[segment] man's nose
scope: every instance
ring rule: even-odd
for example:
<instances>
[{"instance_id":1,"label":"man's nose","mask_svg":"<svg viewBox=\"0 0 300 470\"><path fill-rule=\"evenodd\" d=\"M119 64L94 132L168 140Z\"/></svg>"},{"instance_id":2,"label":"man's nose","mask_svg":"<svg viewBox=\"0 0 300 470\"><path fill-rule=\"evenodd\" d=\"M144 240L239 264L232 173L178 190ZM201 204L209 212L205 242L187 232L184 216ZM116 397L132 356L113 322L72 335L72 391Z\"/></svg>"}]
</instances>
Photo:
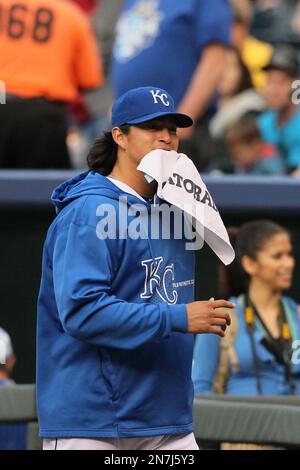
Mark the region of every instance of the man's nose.
<instances>
[{"instance_id":1,"label":"man's nose","mask_svg":"<svg viewBox=\"0 0 300 470\"><path fill-rule=\"evenodd\" d=\"M171 132L168 128L164 128L160 130L159 135L159 139L165 142L171 143Z\"/></svg>"}]
</instances>

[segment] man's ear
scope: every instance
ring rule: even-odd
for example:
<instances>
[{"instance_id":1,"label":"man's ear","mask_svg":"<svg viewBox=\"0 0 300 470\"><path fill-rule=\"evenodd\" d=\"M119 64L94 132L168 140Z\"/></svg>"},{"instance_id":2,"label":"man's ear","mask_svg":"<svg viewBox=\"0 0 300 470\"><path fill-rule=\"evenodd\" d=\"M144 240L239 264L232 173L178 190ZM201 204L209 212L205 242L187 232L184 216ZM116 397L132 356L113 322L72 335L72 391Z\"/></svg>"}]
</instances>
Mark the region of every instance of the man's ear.
<instances>
[{"instance_id":1,"label":"man's ear","mask_svg":"<svg viewBox=\"0 0 300 470\"><path fill-rule=\"evenodd\" d=\"M254 260L248 256L244 255L241 260L241 264L244 270L247 274L251 276L257 273L257 261Z\"/></svg>"},{"instance_id":2,"label":"man's ear","mask_svg":"<svg viewBox=\"0 0 300 470\"><path fill-rule=\"evenodd\" d=\"M113 139L115 142L121 149L125 150L126 148L126 136L118 127L114 127L112 130L112 135Z\"/></svg>"}]
</instances>

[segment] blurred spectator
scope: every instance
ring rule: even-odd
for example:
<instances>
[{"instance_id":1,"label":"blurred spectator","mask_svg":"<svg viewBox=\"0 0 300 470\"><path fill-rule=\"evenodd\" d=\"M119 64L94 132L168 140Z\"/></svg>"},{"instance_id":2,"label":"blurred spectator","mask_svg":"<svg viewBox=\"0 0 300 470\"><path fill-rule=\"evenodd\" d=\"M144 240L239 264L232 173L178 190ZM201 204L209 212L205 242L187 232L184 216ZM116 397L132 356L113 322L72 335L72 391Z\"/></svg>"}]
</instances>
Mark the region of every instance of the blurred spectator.
<instances>
[{"instance_id":1,"label":"blurred spectator","mask_svg":"<svg viewBox=\"0 0 300 470\"><path fill-rule=\"evenodd\" d=\"M74 0L72 1L76 3L87 13L91 13L96 8L98 1L96 0Z\"/></svg>"},{"instance_id":2,"label":"blurred spectator","mask_svg":"<svg viewBox=\"0 0 300 470\"><path fill-rule=\"evenodd\" d=\"M258 119L258 124L264 141L268 142L276 146L284 159L289 171L291 171L298 167L300 163L300 113L299 106L293 102L292 97L293 90L292 86L294 81L298 76L299 70L297 54L294 49L289 46L278 46L274 51L270 62L265 68L267 71L267 81L265 91L265 95L268 105L271 110L264 112Z\"/></svg>"},{"instance_id":3,"label":"blurred spectator","mask_svg":"<svg viewBox=\"0 0 300 470\"><path fill-rule=\"evenodd\" d=\"M238 51L232 47L228 47L225 53L225 62L223 71L218 85L219 101L219 106L218 110L210 122L209 129L211 134L214 139L219 139L223 137L226 129L238 121L244 116L249 113L259 113L266 108L266 101L259 92L254 89L249 71L242 59Z\"/></svg>"},{"instance_id":4,"label":"blurred spectator","mask_svg":"<svg viewBox=\"0 0 300 470\"><path fill-rule=\"evenodd\" d=\"M0 327L0 332L1 352L4 351L4 364L0 363L0 386L9 385L14 383L11 377L12 372L14 368L16 360L14 353L12 344L11 339L8 333L4 329Z\"/></svg>"},{"instance_id":5,"label":"blurred spectator","mask_svg":"<svg viewBox=\"0 0 300 470\"><path fill-rule=\"evenodd\" d=\"M68 142L73 164L78 168L82 168L86 167L86 154L93 141L103 132L110 130L110 109L112 101L112 96L110 74L110 69L113 43L115 35L115 28L123 0L94 0L92 9L85 9L86 13L90 13L90 17L99 48L100 59L103 65L104 81L101 87L83 94L83 99L73 105L73 113L75 119L68 135ZM84 113L83 103L85 107ZM72 1L79 2L77 0Z\"/></svg>"},{"instance_id":6,"label":"blurred spectator","mask_svg":"<svg viewBox=\"0 0 300 470\"><path fill-rule=\"evenodd\" d=\"M0 450L26 450L26 443L27 425L22 423L23 424L0 424ZM13 350L11 339L7 332L4 329L0 328L0 335L1 351L4 350L4 364L0 363L0 387L7 386L13 386L14 382L11 377L16 360Z\"/></svg>"},{"instance_id":7,"label":"blurred spectator","mask_svg":"<svg viewBox=\"0 0 300 470\"><path fill-rule=\"evenodd\" d=\"M251 35L251 26L253 17L252 12L252 2L249 0L231 0L232 8L233 6L234 19L232 31L232 38L233 44L239 51L243 60L250 72L254 86L258 89L263 88L265 81L265 73L262 69L269 61L272 53L273 47L268 43L260 40Z\"/></svg>"},{"instance_id":8,"label":"blurred spectator","mask_svg":"<svg viewBox=\"0 0 300 470\"><path fill-rule=\"evenodd\" d=\"M82 94L78 95L75 100L68 104L68 111L71 115L71 126L74 122L75 125L78 124L78 126L83 125L91 120L91 116L86 103L84 96L84 91L82 91ZM80 7L90 20L92 16L98 8L99 4L99 0L71 0ZM100 44L98 43L99 56L100 54Z\"/></svg>"},{"instance_id":9,"label":"blurred spectator","mask_svg":"<svg viewBox=\"0 0 300 470\"><path fill-rule=\"evenodd\" d=\"M74 100L78 95L79 89L99 86L101 82L101 71L96 43L89 22L78 6L64 0L27 0L25 4L17 3L13 0L1 0L0 34L1 40L0 69L0 79L5 82L7 91L6 105L0 107L0 168L67 168L71 166L66 146L66 133L67 129L65 109L65 103Z\"/></svg>"},{"instance_id":10,"label":"blurred spectator","mask_svg":"<svg viewBox=\"0 0 300 470\"><path fill-rule=\"evenodd\" d=\"M300 0L253 0L254 12L252 29L252 33L258 38L273 44L288 43L298 48L300 47Z\"/></svg>"},{"instance_id":11,"label":"blurred spectator","mask_svg":"<svg viewBox=\"0 0 300 470\"><path fill-rule=\"evenodd\" d=\"M110 77L111 69L112 50L115 37L115 29L122 5L125 1L121 0L101 0L100 4L100 8L97 9L92 17L92 22L98 43L101 45L101 57L103 65L103 69L105 80L102 87L86 94L86 100L88 104L88 108L94 118L98 122L96 131L92 136L93 138L99 136L99 132L110 130L111 127L110 110L113 99L111 87L111 81Z\"/></svg>"},{"instance_id":12,"label":"blurred spectator","mask_svg":"<svg viewBox=\"0 0 300 470\"><path fill-rule=\"evenodd\" d=\"M228 0L202 0L201 2L193 0L127 0L118 24L113 61L113 90L117 97L131 88L150 85L167 89L174 98L178 111L188 114L196 121L196 126L191 130L180 131L180 138L185 140L179 149L191 157L200 171L213 158L215 149L208 133L208 122L214 108L212 102L224 64L224 46L229 43L232 20L231 9Z\"/></svg>"},{"instance_id":13,"label":"blurred spectator","mask_svg":"<svg viewBox=\"0 0 300 470\"><path fill-rule=\"evenodd\" d=\"M282 292L291 286L294 267L294 261L290 237L284 228L268 220L260 220L247 223L239 229L230 229L229 233L236 252L236 258L230 266L221 268L221 298L229 298L238 305L231 315L232 323L221 342L218 336L210 335L197 335L194 353L193 379L196 393L226 392L230 395L300 395L300 364L292 363L292 342L300 338L300 321L297 303L289 297L283 296Z\"/></svg>"},{"instance_id":14,"label":"blurred spectator","mask_svg":"<svg viewBox=\"0 0 300 470\"><path fill-rule=\"evenodd\" d=\"M286 173L282 158L278 154L277 149L271 144L265 144L262 139L258 128L254 118L247 118L237 123L226 131L225 140L231 159L234 173L258 175L273 175Z\"/></svg>"}]
</instances>

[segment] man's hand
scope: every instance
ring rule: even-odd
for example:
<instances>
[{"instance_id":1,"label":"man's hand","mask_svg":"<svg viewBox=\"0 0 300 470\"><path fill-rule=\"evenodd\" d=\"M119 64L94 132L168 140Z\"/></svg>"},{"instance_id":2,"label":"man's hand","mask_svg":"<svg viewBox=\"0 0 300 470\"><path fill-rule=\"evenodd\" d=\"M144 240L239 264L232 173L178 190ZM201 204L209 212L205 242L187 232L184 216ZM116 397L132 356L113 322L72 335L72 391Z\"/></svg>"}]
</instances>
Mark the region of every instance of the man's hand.
<instances>
[{"instance_id":1,"label":"man's hand","mask_svg":"<svg viewBox=\"0 0 300 470\"><path fill-rule=\"evenodd\" d=\"M231 309L235 307L235 304L225 300L215 300L211 299L207 301L198 301L186 305L188 320L188 332L193 333L213 333L222 337L225 336L225 331L228 325L230 325L230 315L227 309Z\"/></svg>"}]
</instances>

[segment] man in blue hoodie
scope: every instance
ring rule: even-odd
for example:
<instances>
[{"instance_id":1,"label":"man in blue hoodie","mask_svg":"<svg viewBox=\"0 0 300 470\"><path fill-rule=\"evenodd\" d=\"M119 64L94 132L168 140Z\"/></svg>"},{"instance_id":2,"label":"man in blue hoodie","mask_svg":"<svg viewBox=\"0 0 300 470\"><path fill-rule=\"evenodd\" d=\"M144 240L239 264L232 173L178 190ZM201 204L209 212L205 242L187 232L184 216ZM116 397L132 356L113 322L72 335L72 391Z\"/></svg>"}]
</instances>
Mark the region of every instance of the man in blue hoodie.
<instances>
[{"instance_id":1,"label":"man in blue hoodie","mask_svg":"<svg viewBox=\"0 0 300 470\"><path fill-rule=\"evenodd\" d=\"M191 374L194 333L213 333L223 336L230 321L229 313L216 307L233 307L232 303L221 300L194 302L194 253L185 249L186 238L175 238L173 229L168 240L162 237L151 238L150 218L160 220L165 216L159 211L161 202L155 197L156 181L147 182L143 173L137 170L138 164L146 154L155 149L178 150L177 127L188 127L193 123L190 117L176 112L173 99L165 90L152 87L143 87L128 91L115 102L112 112L112 130L95 142L88 156L89 171L63 183L54 191L52 198L58 214L48 232L43 255L43 269L38 305L37 358L37 397L41 436L44 440L44 449L143 449L178 450L197 449L193 431L193 389Z\"/></svg>"}]
</instances>

